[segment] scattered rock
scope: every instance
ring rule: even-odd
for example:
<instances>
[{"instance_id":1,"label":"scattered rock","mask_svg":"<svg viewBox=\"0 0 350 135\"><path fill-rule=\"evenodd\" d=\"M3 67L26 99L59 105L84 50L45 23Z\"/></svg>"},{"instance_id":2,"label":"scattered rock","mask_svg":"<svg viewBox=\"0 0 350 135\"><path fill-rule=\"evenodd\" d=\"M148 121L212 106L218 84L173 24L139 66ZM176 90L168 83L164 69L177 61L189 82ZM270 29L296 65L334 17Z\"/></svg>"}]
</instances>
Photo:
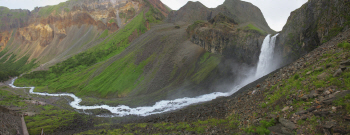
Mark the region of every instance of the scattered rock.
<instances>
[{"instance_id":1,"label":"scattered rock","mask_svg":"<svg viewBox=\"0 0 350 135\"><path fill-rule=\"evenodd\" d=\"M324 72L316 77L320 80L326 79L324 78L328 77L328 74L325 72Z\"/></svg>"},{"instance_id":2,"label":"scattered rock","mask_svg":"<svg viewBox=\"0 0 350 135\"><path fill-rule=\"evenodd\" d=\"M350 91L342 91L344 92L339 92L329 95L329 97L322 100L322 103L327 104L332 104L334 100L341 98L345 96L350 93Z\"/></svg>"},{"instance_id":3,"label":"scattered rock","mask_svg":"<svg viewBox=\"0 0 350 135\"><path fill-rule=\"evenodd\" d=\"M314 98L318 96L318 94L316 90L313 90L313 92L312 90L308 96L310 98Z\"/></svg>"},{"instance_id":4,"label":"scattered rock","mask_svg":"<svg viewBox=\"0 0 350 135\"><path fill-rule=\"evenodd\" d=\"M326 68L330 68L331 66L331 64L328 64L327 63Z\"/></svg>"},{"instance_id":5,"label":"scattered rock","mask_svg":"<svg viewBox=\"0 0 350 135\"><path fill-rule=\"evenodd\" d=\"M305 110L301 110L301 111L294 113L297 115L306 114L308 112Z\"/></svg>"},{"instance_id":6,"label":"scattered rock","mask_svg":"<svg viewBox=\"0 0 350 135\"><path fill-rule=\"evenodd\" d=\"M334 133L346 134L350 133L349 129L348 129L345 127L333 127L332 129Z\"/></svg>"},{"instance_id":7,"label":"scattered rock","mask_svg":"<svg viewBox=\"0 0 350 135\"><path fill-rule=\"evenodd\" d=\"M345 120L349 120L350 122L350 116L345 116L343 117Z\"/></svg>"},{"instance_id":8,"label":"scattered rock","mask_svg":"<svg viewBox=\"0 0 350 135\"><path fill-rule=\"evenodd\" d=\"M324 125L322 126L325 128L329 129L336 125L336 122L332 121L326 121Z\"/></svg>"},{"instance_id":9,"label":"scattered rock","mask_svg":"<svg viewBox=\"0 0 350 135\"><path fill-rule=\"evenodd\" d=\"M337 77L341 75L343 71L342 69L338 69L333 75L333 77Z\"/></svg>"},{"instance_id":10,"label":"scattered rock","mask_svg":"<svg viewBox=\"0 0 350 135\"><path fill-rule=\"evenodd\" d=\"M321 111L319 112L314 112L314 115L322 117L327 117L329 113L328 111Z\"/></svg>"},{"instance_id":11,"label":"scattered rock","mask_svg":"<svg viewBox=\"0 0 350 135\"><path fill-rule=\"evenodd\" d=\"M289 110L289 106L287 106L283 108L282 111L286 111Z\"/></svg>"},{"instance_id":12,"label":"scattered rock","mask_svg":"<svg viewBox=\"0 0 350 135\"><path fill-rule=\"evenodd\" d=\"M339 64L345 66L350 66L350 59L345 61L344 61Z\"/></svg>"},{"instance_id":13,"label":"scattered rock","mask_svg":"<svg viewBox=\"0 0 350 135\"><path fill-rule=\"evenodd\" d=\"M305 95L300 98L305 101L309 99L307 98L310 96L307 95Z\"/></svg>"},{"instance_id":14,"label":"scattered rock","mask_svg":"<svg viewBox=\"0 0 350 135\"><path fill-rule=\"evenodd\" d=\"M310 71L305 74L309 75L313 72L311 71Z\"/></svg>"},{"instance_id":15,"label":"scattered rock","mask_svg":"<svg viewBox=\"0 0 350 135\"><path fill-rule=\"evenodd\" d=\"M334 111L335 113L337 108L333 106L332 109L333 113Z\"/></svg>"},{"instance_id":16,"label":"scattered rock","mask_svg":"<svg viewBox=\"0 0 350 135\"><path fill-rule=\"evenodd\" d=\"M252 95L255 95L260 94L260 91L258 90L254 90L252 93Z\"/></svg>"},{"instance_id":17,"label":"scattered rock","mask_svg":"<svg viewBox=\"0 0 350 135\"><path fill-rule=\"evenodd\" d=\"M180 29L180 26L176 25L178 26L175 26L176 29Z\"/></svg>"},{"instance_id":18,"label":"scattered rock","mask_svg":"<svg viewBox=\"0 0 350 135\"><path fill-rule=\"evenodd\" d=\"M340 66L340 68L343 72L344 71L348 68L345 66Z\"/></svg>"},{"instance_id":19,"label":"scattered rock","mask_svg":"<svg viewBox=\"0 0 350 135\"><path fill-rule=\"evenodd\" d=\"M314 70L317 71L322 71L323 69L323 67L318 67Z\"/></svg>"},{"instance_id":20,"label":"scattered rock","mask_svg":"<svg viewBox=\"0 0 350 135\"><path fill-rule=\"evenodd\" d=\"M307 116L303 116L299 118L302 120L305 120L309 117Z\"/></svg>"},{"instance_id":21,"label":"scattered rock","mask_svg":"<svg viewBox=\"0 0 350 135\"><path fill-rule=\"evenodd\" d=\"M279 124L274 125L276 126L268 127L268 131L269 129L273 135L278 134L282 134L282 129L283 125L279 123Z\"/></svg>"},{"instance_id":22,"label":"scattered rock","mask_svg":"<svg viewBox=\"0 0 350 135\"><path fill-rule=\"evenodd\" d=\"M307 112L311 112L317 109L314 107L313 107L306 109Z\"/></svg>"},{"instance_id":23,"label":"scattered rock","mask_svg":"<svg viewBox=\"0 0 350 135\"><path fill-rule=\"evenodd\" d=\"M323 129L324 135L331 135L331 134L328 129Z\"/></svg>"},{"instance_id":24,"label":"scattered rock","mask_svg":"<svg viewBox=\"0 0 350 135\"><path fill-rule=\"evenodd\" d=\"M294 123L281 117L280 116L279 121L284 127L285 127L292 130L296 129L296 127Z\"/></svg>"},{"instance_id":25,"label":"scattered rock","mask_svg":"<svg viewBox=\"0 0 350 135\"><path fill-rule=\"evenodd\" d=\"M332 93L328 90L327 90L322 94L324 95L328 95Z\"/></svg>"},{"instance_id":26,"label":"scattered rock","mask_svg":"<svg viewBox=\"0 0 350 135\"><path fill-rule=\"evenodd\" d=\"M281 129L283 134L286 135L294 135L292 131L289 129L285 127L282 127Z\"/></svg>"}]
</instances>

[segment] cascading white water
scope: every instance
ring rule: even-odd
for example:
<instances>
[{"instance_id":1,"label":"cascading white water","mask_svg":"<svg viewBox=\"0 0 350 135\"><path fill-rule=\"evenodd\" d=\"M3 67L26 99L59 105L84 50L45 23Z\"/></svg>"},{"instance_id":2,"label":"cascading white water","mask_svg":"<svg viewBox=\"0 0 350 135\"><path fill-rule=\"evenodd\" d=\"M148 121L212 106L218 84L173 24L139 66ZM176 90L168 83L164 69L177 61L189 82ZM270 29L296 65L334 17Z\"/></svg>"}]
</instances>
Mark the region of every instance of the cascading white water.
<instances>
[{"instance_id":1,"label":"cascading white water","mask_svg":"<svg viewBox=\"0 0 350 135\"><path fill-rule=\"evenodd\" d=\"M256 75L254 75L258 78L259 78L266 75L274 70L272 66L273 63L271 63L273 58L274 51L276 38L279 35L277 34L270 38L271 34L267 35L263 42L260 55L259 57L259 61L257 66Z\"/></svg>"},{"instance_id":2,"label":"cascading white water","mask_svg":"<svg viewBox=\"0 0 350 135\"><path fill-rule=\"evenodd\" d=\"M190 98L186 97L173 100L163 100L158 102L152 106L146 106L142 107L130 108L129 106L121 105L114 107L106 105L100 105L88 106L78 105L83 100L72 94L67 93L59 94L54 94L34 92L35 87L18 87L13 85L17 77L12 80L10 86L14 88L30 88L29 92L32 94L47 96L68 96L74 99L70 104L73 108L78 109L86 110L97 109L106 109L115 115L97 115L100 117L121 117L129 115L148 116L148 115L157 114L179 109L192 104L210 101L218 97L229 96L231 95L247 84L254 81L262 76L267 74L272 71L269 66L271 61L275 42L276 38L278 34L270 39L270 35L267 36L264 41L262 47L256 74L252 75L247 78L244 78L241 84L235 86L230 92L226 93L217 92L196 97Z\"/></svg>"},{"instance_id":3,"label":"cascading white water","mask_svg":"<svg viewBox=\"0 0 350 135\"><path fill-rule=\"evenodd\" d=\"M119 10L117 10L116 18L117 20L117 24L119 28L120 28L122 24L121 25L121 20L119 14Z\"/></svg>"}]
</instances>

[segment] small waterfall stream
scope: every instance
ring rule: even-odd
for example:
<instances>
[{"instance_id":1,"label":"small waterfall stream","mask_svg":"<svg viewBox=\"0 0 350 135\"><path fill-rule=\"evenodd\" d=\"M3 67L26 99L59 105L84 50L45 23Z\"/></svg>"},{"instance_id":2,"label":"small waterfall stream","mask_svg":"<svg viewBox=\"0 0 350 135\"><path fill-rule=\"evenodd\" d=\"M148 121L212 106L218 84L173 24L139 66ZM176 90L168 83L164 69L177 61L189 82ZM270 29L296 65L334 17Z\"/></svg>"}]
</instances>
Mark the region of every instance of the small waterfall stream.
<instances>
[{"instance_id":1,"label":"small waterfall stream","mask_svg":"<svg viewBox=\"0 0 350 135\"><path fill-rule=\"evenodd\" d=\"M89 106L79 105L82 99L78 97L73 94L68 93L54 94L34 92L35 87L18 87L13 85L16 78L12 80L11 84L8 85L14 88L25 88L29 89L30 94L33 94L47 96L69 96L75 100L68 104L74 108L83 110L100 109L105 109L110 111L114 115L97 115L100 117L121 117L129 115L147 116L149 115L162 113L175 110L180 109L187 106L192 104L210 101L223 96L229 96L237 91L244 86L269 73L273 70L270 66L276 38L279 35L277 34L270 39L271 34L267 36L264 41L262 47L256 74L251 75L248 77L241 80L243 80L241 84L234 86L231 91L227 93L217 92L203 95L191 98L187 97L177 99L173 100L163 100L156 103L152 106L145 106L141 107L131 108L129 106L121 105L115 107L106 105L99 105ZM116 15L119 15L118 11Z\"/></svg>"},{"instance_id":2,"label":"small waterfall stream","mask_svg":"<svg viewBox=\"0 0 350 135\"><path fill-rule=\"evenodd\" d=\"M119 14L119 10L117 10L116 18L117 20L117 24L119 28L123 27L120 25L122 25L121 20Z\"/></svg>"}]
</instances>

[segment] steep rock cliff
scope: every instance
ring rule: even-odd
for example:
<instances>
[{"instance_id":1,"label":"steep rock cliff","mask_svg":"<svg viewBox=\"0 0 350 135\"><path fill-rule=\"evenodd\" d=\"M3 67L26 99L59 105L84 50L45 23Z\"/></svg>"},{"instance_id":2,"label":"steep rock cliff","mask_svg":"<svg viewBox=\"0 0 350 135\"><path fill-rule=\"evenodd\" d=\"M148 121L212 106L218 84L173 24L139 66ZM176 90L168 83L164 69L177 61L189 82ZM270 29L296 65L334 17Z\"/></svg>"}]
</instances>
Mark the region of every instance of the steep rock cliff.
<instances>
[{"instance_id":1,"label":"steep rock cliff","mask_svg":"<svg viewBox=\"0 0 350 135\"><path fill-rule=\"evenodd\" d=\"M247 28L247 27L243 28L239 28L237 23L233 19L226 16L220 13L208 22L198 21L193 24L187 28L187 31L190 36L190 41L200 46L205 49L209 52L223 55L226 59L234 59L238 62L242 63L253 64L257 63L260 52L261 45L266 34L264 33L260 33L259 31Z\"/></svg>"},{"instance_id":2,"label":"steep rock cliff","mask_svg":"<svg viewBox=\"0 0 350 135\"><path fill-rule=\"evenodd\" d=\"M349 29L350 19L350 1L346 0L328 1L330 0L310 0L298 9L292 12L286 24L280 34L277 38L275 53L276 57L282 57L283 60L282 65L287 64L306 54L329 40L340 32Z\"/></svg>"}]
</instances>

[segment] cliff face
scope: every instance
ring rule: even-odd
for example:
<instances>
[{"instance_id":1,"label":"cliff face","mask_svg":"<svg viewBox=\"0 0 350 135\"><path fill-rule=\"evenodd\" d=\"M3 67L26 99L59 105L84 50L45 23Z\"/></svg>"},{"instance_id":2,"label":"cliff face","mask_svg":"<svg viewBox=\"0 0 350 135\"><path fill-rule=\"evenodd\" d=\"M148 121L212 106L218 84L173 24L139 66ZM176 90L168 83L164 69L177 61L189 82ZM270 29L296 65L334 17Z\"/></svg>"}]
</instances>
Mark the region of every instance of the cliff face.
<instances>
[{"instance_id":1,"label":"cliff face","mask_svg":"<svg viewBox=\"0 0 350 135\"><path fill-rule=\"evenodd\" d=\"M283 57L283 64L289 63L306 54L329 40L340 32L349 29L350 19L350 2L348 1L311 0L310 0L300 8L292 12L286 24L280 34L277 38L276 43L276 57Z\"/></svg>"},{"instance_id":2,"label":"cliff face","mask_svg":"<svg viewBox=\"0 0 350 135\"><path fill-rule=\"evenodd\" d=\"M194 24L188 27L187 32L189 33L191 42L195 43L208 51L208 52L220 54L229 59L234 59L238 62L242 63L253 64L257 63L260 52L261 45L265 36L265 35L256 30L252 30L248 28L239 28L237 23L232 19L220 13L208 22L200 21L195 22Z\"/></svg>"},{"instance_id":3,"label":"cliff face","mask_svg":"<svg viewBox=\"0 0 350 135\"><path fill-rule=\"evenodd\" d=\"M32 11L24 10L14 10L3 7L0 7L0 51L5 50L9 53L14 52L14 54L21 56L25 55L29 57L29 60L36 59L42 62L46 62L51 59L69 49L80 46L81 47L92 41L96 40L103 31L107 30L111 33L116 31L134 17L145 6L145 2L142 0L137 1L125 0L117 0L113 1L107 0L103 1L87 0L82 0L80 1L69 1L58 4L58 5L36 8ZM53 52L52 48L58 48ZM118 16L121 14L126 14L123 16ZM75 40L71 38L75 36ZM79 32L74 32L79 29ZM79 42L83 40L86 42ZM157 4L155 0L154 4Z\"/></svg>"},{"instance_id":4,"label":"cliff face","mask_svg":"<svg viewBox=\"0 0 350 135\"><path fill-rule=\"evenodd\" d=\"M193 23L187 30L192 42L207 50L208 52L221 54L228 59L234 59L241 63L246 63L250 65L254 65L257 63L260 52L261 45L265 36L268 34L274 34L275 32L270 29L261 12L260 9L250 3L237 0L226 0L224 3L216 8L211 9L206 7L199 2L192 2L190 1L184 6L177 11L170 12L166 21L174 23L177 22L182 22Z\"/></svg>"},{"instance_id":5,"label":"cliff face","mask_svg":"<svg viewBox=\"0 0 350 135\"><path fill-rule=\"evenodd\" d=\"M28 21L31 14L32 13L28 10L16 9L9 9L6 7L0 7L0 32L5 31L7 31L16 28L23 27L28 25Z\"/></svg>"}]
</instances>

